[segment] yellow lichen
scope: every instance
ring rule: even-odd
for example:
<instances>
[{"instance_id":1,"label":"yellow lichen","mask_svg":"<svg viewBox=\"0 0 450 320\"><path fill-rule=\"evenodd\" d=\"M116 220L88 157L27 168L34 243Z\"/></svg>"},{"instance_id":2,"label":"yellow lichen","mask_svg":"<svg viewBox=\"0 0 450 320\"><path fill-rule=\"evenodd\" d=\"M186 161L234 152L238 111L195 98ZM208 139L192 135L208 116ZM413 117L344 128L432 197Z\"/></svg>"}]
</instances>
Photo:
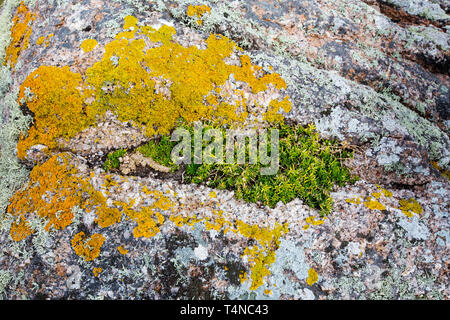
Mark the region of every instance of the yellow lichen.
<instances>
[{"instance_id":1,"label":"yellow lichen","mask_svg":"<svg viewBox=\"0 0 450 320\"><path fill-rule=\"evenodd\" d=\"M21 2L17 9L16 15L14 17L12 21L11 34L11 41L9 45L6 49L6 56L4 62L5 66L8 62L12 68L14 68L18 58L20 52L24 50L28 47L29 43L29 39L32 33L31 24L35 20L36 16L35 14L30 12L26 6Z\"/></svg>"},{"instance_id":2,"label":"yellow lichen","mask_svg":"<svg viewBox=\"0 0 450 320\"><path fill-rule=\"evenodd\" d=\"M371 210L386 210L386 208L383 204L376 200L372 200L371 196L366 199L367 200L363 202L365 206L366 207Z\"/></svg>"},{"instance_id":3,"label":"yellow lichen","mask_svg":"<svg viewBox=\"0 0 450 320\"><path fill-rule=\"evenodd\" d=\"M306 224L303 226L303 230L308 230L312 224L314 226L320 225L324 223L324 221L318 218L316 221L316 217L312 216L305 218L305 220Z\"/></svg>"},{"instance_id":4,"label":"yellow lichen","mask_svg":"<svg viewBox=\"0 0 450 320\"><path fill-rule=\"evenodd\" d=\"M87 53L88 52L92 51L97 45L97 40L93 39L86 39L81 43L80 47L83 51Z\"/></svg>"},{"instance_id":5,"label":"yellow lichen","mask_svg":"<svg viewBox=\"0 0 450 320\"><path fill-rule=\"evenodd\" d=\"M382 193L380 192L373 192L372 195L374 198L379 199L381 197Z\"/></svg>"},{"instance_id":6,"label":"yellow lichen","mask_svg":"<svg viewBox=\"0 0 450 320\"><path fill-rule=\"evenodd\" d=\"M347 204L348 203L359 204L361 203L361 199L357 197L353 198L346 199Z\"/></svg>"},{"instance_id":7,"label":"yellow lichen","mask_svg":"<svg viewBox=\"0 0 450 320\"><path fill-rule=\"evenodd\" d=\"M148 238L155 236L156 234L160 232L159 226L163 225L164 218L159 212L155 212L152 208L144 207L139 211L125 210L126 214L132 219L137 222L137 226L133 230L133 234L135 238L143 237Z\"/></svg>"},{"instance_id":8,"label":"yellow lichen","mask_svg":"<svg viewBox=\"0 0 450 320\"><path fill-rule=\"evenodd\" d=\"M388 190L383 188L379 185L376 185L376 186L381 192L382 193L383 193L386 198L388 198L392 197L392 192Z\"/></svg>"},{"instance_id":9,"label":"yellow lichen","mask_svg":"<svg viewBox=\"0 0 450 320\"><path fill-rule=\"evenodd\" d=\"M245 272L241 272L239 275L240 282L243 283L247 280L247 273Z\"/></svg>"},{"instance_id":10,"label":"yellow lichen","mask_svg":"<svg viewBox=\"0 0 450 320\"><path fill-rule=\"evenodd\" d=\"M40 36L36 42L37 45L41 45L43 42L44 44L44 42L46 38L45 36L41 36L41 38Z\"/></svg>"},{"instance_id":11,"label":"yellow lichen","mask_svg":"<svg viewBox=\"0 0 450 320\"><path fill-rule=\"evenodd\" d=\"M412 198L408 199L402 199L399 201L400 207L399 209L407 216L409 217L413 217L413 213L420 214L422 214L423 210L423 209L419 203L418 203L415 199Z\"/></svg>"},{"instance_id":12,"label":"yellow lichen","mask_svg":"<svg viewBox=\"0 0 450 320\"><path fill-rule=\"evenodd\" d=\"M269 268L275 261L275 252L278 248L280 243L280 237L288 231L287 225L281 225L277 224L273 229L261 227L257 225L251 225L239 220L233 223L224 219L222 210L214 210L215 218L207 218L199 219L194 215L190 217L184 217L177 215L170 216L169 219L175 223L179 227L186 225L192 226L196 223L203 221L207 230L213 229L218 231L222 229L225 235L230 229L233 233L238 233L246 238L255 240L258 244L244 249L243 256L247 256L251 266L249 277L246 272L239 275L242 283L248 279L252 281L250 290L255 290L261 286L265 277L270 274Z\"/></svg>"},{"instance_id":13,"label":"yellow lichen","mask_svg":"<svg viewBox=\"0 0 450 320\"><path fill-rule=\"evenodd\" d=\"M200 18L207 12L209 13L211 10L211 8L209 6L205 5L196 5L198 6L189 5L186 14L191 17L197 16L195 17ZM202 25L203 24L203 20L199 19L196 21L198 25Z\"/></svg>"},{"instance_id":14,"label":"yellow lichen","mask_svg":"<svg viewBox=\"0 0 450 320\"><path fill-rule=\"evenodd\" d=\"M278 225L273 229L259 227L258 225L250 225L245 223L240 220L237 220L236 224L238 232L242 235L247 238L256 240L259 245L246 248L245 247L243 255L246 255L251 265L251 273L250 278L252 282L249 290L255 290L263 284L263 279L268 275L270 275L269 267L275 262L275 252L279 247L281 236L288 231L287 225Z\"/></svg>"},{"instance_id":15,"label":"yellow lichen","mask_svg":"<svg viewBox=\"0 0 450 320\"><path fill-rule=\"evenodd\" d=\"M123 29L125 30L136 26L138 22L138 19L133 16L127 16L124 18L124 22Z\"/></svg>"},{"instance_id":16,"label":"yellow lichen","mask_svg":"<svg viewBox=\"0 0 450 320\"><path fill-rule=\"evenodd\" d=\"M439 164L435 161L431 161L432 166L437 170L448 180L450 180L450 171L446 170L439 166Z\"/></svg>"},{"instance_id":17,"label":"yellow lichen","mask_svg":"<svg viewBox=\"0 0 450 320\"><path fill-rule=\"evenodd\" d=\"M35 114L35 123L28 133L28 137L21 136L18 146L18 156L24 158L28 149L34 144L44 144L51 149L57 146L56 140L61 137L68 139L94 122L95 116L110 110L116 113L121 121L130 121L145 129L146 135L167 134L176 126L180 118L189 123L199 120L209 120L219 124L242 123L246 120L249 113L246 100L240 90L221 92L221 88L232 73L237 80L246 82L255 94L270 87L281 89L287 86L277 73L264 74L261 67L252 65L249 57L245 55L241 56L241 66L226 64L225 59L238 49L234 43L224 36L210 35L206 41L207 49L199 49L195 46L185 48L172 40L176 30L172 27L163 26L157 30L147 26L137 27L137 19L130 16L125 21L126 30L135 25L135 30L123 32L105 46L103 59L86 70L84 82L81 74L71 72L68 67L42 66L27 77L20 89L19 102L28 99L27 105ZM282 110L289 111L292 104L286 96L282 101L273 100L264 116L266 121L278 121L283 118L278 112ZM162 44L147 50L145 39L134 39L135 35L145 36L151 41ZM97 42L91 38L83 42L84 49L89 50ZM232 94L241 97L233 104L228 103ZM156 88L166 87L169 94L162 92ZM25 96L26 89L30 91L32 96ZM105 87L111 88L105 92Z\"/></svg>"},{"instance_id":18,"label":"yellow lichen","mask_svg":"<svg viewBox=\"0 0 450 320\"><path fill-rule=\"evenodd\" d=\"M308 276L306 280L307 284L311 286L318 281L318 275L316 271L312 268L311 267L308 271Z\"/></svg>"},{"instance_id":19,"label":"yellow lichen","mask_svg":"<svg viewBox=\"0 0 450 320\"><path fill-rule=\"evenodd\" d=\"M313 216L312 216L305 218L305 222L311 225L320 225L324 223L324 221L320 219Z\"/></svg>"}]
</instances>

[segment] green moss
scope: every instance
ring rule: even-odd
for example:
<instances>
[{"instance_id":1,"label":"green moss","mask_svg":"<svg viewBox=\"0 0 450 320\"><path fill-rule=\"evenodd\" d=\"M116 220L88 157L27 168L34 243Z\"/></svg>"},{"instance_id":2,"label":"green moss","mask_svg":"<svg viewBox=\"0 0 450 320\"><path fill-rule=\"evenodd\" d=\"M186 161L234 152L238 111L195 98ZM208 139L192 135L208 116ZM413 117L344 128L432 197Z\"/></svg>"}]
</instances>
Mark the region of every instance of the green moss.
<instances>
[{"instance_id":1,"label":"green moss","mask_svg":"<svg viewBox=\"0 0 450 320\"><path fill-rule=\"evenodd\" d=\"M170 155L173 148L176 143L170 140L170 136L163 136L158 140L152 140L146 144L136 149L145 156L151 158L155 161L167 167L171 167L173 171L179 167L175 165L171 159Z\"/></svg>"},{"instance_id":2,"label":"green moss","mask_svg":"<svg viewBox=\"0 0 450 320\"><path fill-rule=\"evenodd\" d=\"M306 126L280 124L274 128L279 130L280 143L279 148L279 169L276 175L262 175L260 170L264 167L259 160L254 164L204 163L200 164L192 163L185 166L185 181L200 184L205 184L212 188L234 190L236 197L251 202L260 202L273 208L279 202L287 203L295 198L299 198L312 208L319 209L322 214L328 214L331 210L333 202L329 194L335 185L341 186L349 182L354 182L357 178L351 176L349 170L343 166L342 161L352 156L352 153L343 149L335 141L321 139L313 126ZM170 158L170 152L177 143L170 141L169 136L163 136L160 141L153 141L139 148L143 154L164 165L174 168L174 165ZM248 163L249 155L249 145L247 141L245 155ZM225 142L227 138L225 129L221 129ZM270 139L268 139L268 148L270 153ZM235 160L238 151L234 150ZM211 128L204 126L204 131ZM190 127L191 134L194 128ZM207 146L204 142L203 149Z\"/></svg>"},{"instance_id":3,"label":"green moss","mask_svg":"<svg viewBox=\"0 0 450 320\"><path fill-rule=\"evenodd\" d=\"M119 149L117 150L112 152L108 154L106 159L102 166L105 171L110 171L113 169L118 169L120 165L120 163L119 158L124 156L128 150L124 149Z\"/></svg>"}]
</instances>

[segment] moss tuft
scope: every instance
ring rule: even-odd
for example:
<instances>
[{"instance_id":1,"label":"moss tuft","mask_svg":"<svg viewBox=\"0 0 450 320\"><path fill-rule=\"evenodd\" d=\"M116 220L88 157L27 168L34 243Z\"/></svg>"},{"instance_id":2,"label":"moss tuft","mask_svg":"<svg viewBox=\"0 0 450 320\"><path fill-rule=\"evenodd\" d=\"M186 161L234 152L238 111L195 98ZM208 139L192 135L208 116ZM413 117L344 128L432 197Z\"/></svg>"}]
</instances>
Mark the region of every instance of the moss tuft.
<instances>
[{"instance_id":1,"label":"moss tuft","mask_svg":"<svg viewBox=\"0 0 450 320\"><path fill-rule=\"evenodd\" d=\"M261 163L244 165L234 164L207 163L199 164L192 163L187 165L185 169L185 178L187 182L198 183L204 183L213 188L234 190L236 196L250 202L260 202L273 208L279 201L286 203L298 197L311 207L320 210L323 215L331 212L332 200L329 194L335 185L341 186L349 182L354 182L357 178L351 176L349 170L343 166L343 160L352 156L352 153L342 149L337 143L329 140L321 139L313 126L304 127L299 125L292 126L280 124L276 128L280 130L280 167L276 175L261 175ZM143 154L166 166L176 168L170 158L170 152L177 143L170 141L169 136L163 136L160 141L152 141L139 149ZM250 158L247 144L246 159ZM227 137L225 129L221 129L224 137ZM239 151L235 150L235 158ZM193 132L193 127L188 127ZM206 126L204 130L211 128Z\"/></svg>"},{"instance_id":2,"label":"moss tuft","mask_svg":"<svg viewBox=\"0 0 450 320\"><path fill-rule=\"evenodd\" d=\"M112 152L108 154L106 159L102 166L105 171L110 171L113 169L118 169L120 165L120 158L124 156L127 152L127 150L125 149L119 149L117 150Z\"/></svg>"}]
</instances>

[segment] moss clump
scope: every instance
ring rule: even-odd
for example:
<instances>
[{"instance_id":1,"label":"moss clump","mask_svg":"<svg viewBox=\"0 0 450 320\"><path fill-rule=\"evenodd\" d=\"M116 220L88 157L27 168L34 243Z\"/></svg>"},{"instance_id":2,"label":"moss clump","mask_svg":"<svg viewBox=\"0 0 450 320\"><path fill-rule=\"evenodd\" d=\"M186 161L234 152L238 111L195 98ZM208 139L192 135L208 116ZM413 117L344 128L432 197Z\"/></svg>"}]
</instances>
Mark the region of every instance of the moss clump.
<instances>
[{"instance_id":1,"label":"moss clump","mask_svg":"<svg viewBox=\"0 0 450 320\"><path fill-rule=\"evenodd\" d=\"M146 145L140 146L137 150L145 156L151 158L158 163L163 165L172 169L172 171L178 168L178 166L174 164L171 158L171 152L175 144L170 138L170 136L163 136L158 140L151 140Z\"/></svg>"},{"instance_id":2,"label":"moss clump","mask_svg":"<svg viewBox=\"0 0 450 320\"><path fill-rule=\"evenodd\" d=\"M196 183L206 183L210 186L221 189L230 189L235 190L236 196L250 202L260 201L266 205L273 207L280 201L286 203L298 197L311 207L319 209L323 215L331 212L332 200L329 194L335 183L340 186L353 180L347 168L343 167L341 161L351 154L339 148L336 144L328 140L321 140L313 127L291 126L281 124L277 127L280 131L280 166L277 175L261 175L260 171L262 167L260 163L243 166L236 164L189 164L186 170L187 180Z\"/></svg>"},{"instance_id":3,"label":"moss clump","mask_svg":"<svg viewBox=\"0 0 450 320\"><path fill-rule=\"evenodd\" d=\"M127 152L127 150L125 149L119 149L117 150L112 152L108 154L106 159L102 166L105 171L110 171L113 169L118 169L120 165L120 161L119 159L124 156Z\"/></svg>"},{"instance_id":4,"label":"moss clump","mask_svg":"<svg viewBox=\"0 0 450 320\"><path fill-rule=\"evenodd\" d=\"M351 152L344 150L335 142L329 140L321 139L313 126L307 126L279 124L276 128L280 131L279 162L280 166L277 175L262 175L260 171L263 167L259 161L255 164L247 164L243 165L235 164L206 163L198 164L192 163L185 166L185 181L195 183L204 183L213 188L234 190L236 196L250 202L260 202L273 208L279 201L286 203L298 197L311 207L319 209L323 215L331 212L332 200L329 194L334 185L342 186L346 183L355 181L356 177L351 176L349 170L342 165L343 160L352 156ZM164 136L159 142L154 141L140 148L141 152L164 165L175 167L170 158L170 152L177 143L170 141L169 136ZM249 159L248 142L246 148L246 159ZM226 129L220 129L226 141ZM270 138L267 145L270 152ZM235 159L239 152L235 149ZM204 130L210 129L205 126Z\"/></svg>"}]
</instances>

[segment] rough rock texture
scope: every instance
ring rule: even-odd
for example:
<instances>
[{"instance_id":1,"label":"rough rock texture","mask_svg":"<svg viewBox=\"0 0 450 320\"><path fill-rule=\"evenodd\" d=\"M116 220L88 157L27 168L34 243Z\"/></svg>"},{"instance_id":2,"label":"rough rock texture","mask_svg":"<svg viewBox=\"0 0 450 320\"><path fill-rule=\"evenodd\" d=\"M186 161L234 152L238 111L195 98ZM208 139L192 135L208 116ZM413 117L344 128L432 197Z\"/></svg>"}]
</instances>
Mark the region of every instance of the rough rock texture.
<instances>
[{"instance_id":1,"label":"rough rock texture","mask_svg":"<svg viewBox=\"0 0 450 320\"><path fill-rule=\"evenodd\" d=\"M450 88L449 84L450 38L448 1L434 0L395 1L361 0L298 0L198 1L85 0L81 1L24 1L35 17L30 24L29 45L21 50L14 68L2 64L0 68L0 104L2 108L0 135L0 296L5 299L225 299L448 299L450 294L448 283L450 186L448 182L450 167ZM13 219L8 212L12 197L30 183L29 173L52 159L42 144L29 149L25 159L18 160L16 150L19 135L28 132L32 117L18 99L19 87L38 66L69 66L71 71L82 74L102 58L107 44L121 31L126 16L135 16L140 24L158 28L166 24L175 28L174 41L184 46L206 47L205 42L211 33L223 35L236 42L263 71L279 73L288 86L280 93L274 89L267 95L288 95L293 108L283 115L287 121L303 124L314 124L322 137L337 139L354 151L354 157L345 163L361 178L355 184L337 188L331 193L334 203L332 212L324 218L298 199L272 208L236 199L232 191L211 189L206 186L182 183L183 179L159 172L151 164L144 170L108 173L100 167L109 151L122 148L133 149L149 140L140 127L120 121L112 112L50 151L53 156L63 155L93 192L101 192L107 206L121 202L124 213L129 204L129 219L104 227L100 226L93 212L76 205L72 206L73 222L65 228L46 230L42 221L33 219L34 234L16 242L11 235ZM153 236L135 237L136 215L149 205L166 218ZM87 235L101 234L105 238L98 257L88 260L77 254L73 239L80 231ZM1 16L0 58L5 62L5 50L11 41L10 30L18 1L4 1ZM273 252L276 258L266 264L268 272L256 269L251 250L262 250L268 260ZM211 9L200 16L188 15L188 7L205 4ZM79 47L85 39L95 39L98 45L87 53ZM317 272L318 279L309 283L311 268ZM262 239L263 230L271 232L270 242ZM49 42L37 44L43 35Z\"/></svg>"}]
</instances>

